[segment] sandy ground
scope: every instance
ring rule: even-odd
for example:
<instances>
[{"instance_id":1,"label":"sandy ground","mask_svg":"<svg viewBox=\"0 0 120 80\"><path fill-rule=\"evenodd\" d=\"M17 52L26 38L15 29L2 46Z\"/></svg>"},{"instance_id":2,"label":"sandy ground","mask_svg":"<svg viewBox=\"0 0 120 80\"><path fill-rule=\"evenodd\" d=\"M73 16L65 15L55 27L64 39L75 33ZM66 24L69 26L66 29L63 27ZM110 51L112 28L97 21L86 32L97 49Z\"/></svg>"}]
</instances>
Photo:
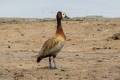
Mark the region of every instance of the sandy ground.
<instances>
[{"instance_id":1,"label":"sandy ground","mask_svg":"<svg viewBox=\"0 0 120 80\"><path fill-rule=\"evenodd\" d=\"M46 40L54 35L56 27L56 22L52 21L47 21L49 22L45 22L21 23L12 23L14 24L8 23L4 23L0 24L0 80L120 80L120 40L113 40L108 38L112 36L112 35L116 33L120 33L120 23L118 22L113 22L105 21L107 22L93 21L86 22L76 21L64 21L63 23L63 27L67 37L67 40L63 49L62 50L58 55L56 59L58 69L56 69L52 70L48 69L48 60L47 58L43 60L38 64L36 62L36 56L45 40Z\"/></svg>"}]
</instances>

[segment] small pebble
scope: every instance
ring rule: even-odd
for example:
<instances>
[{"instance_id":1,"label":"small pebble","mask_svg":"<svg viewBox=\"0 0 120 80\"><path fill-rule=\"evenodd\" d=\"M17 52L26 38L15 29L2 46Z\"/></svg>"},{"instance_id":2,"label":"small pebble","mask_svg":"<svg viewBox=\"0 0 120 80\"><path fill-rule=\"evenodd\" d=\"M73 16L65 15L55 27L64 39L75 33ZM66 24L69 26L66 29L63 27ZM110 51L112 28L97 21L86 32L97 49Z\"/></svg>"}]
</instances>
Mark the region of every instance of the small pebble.
<instances>
[{"instance_id":1,"label":"small pebble","mask_svg":"<svg viewBox=\"0 0 120 80\"><path fill-rule=\"evenodd\" d=\"M64 78L60 77L59 80L60 80Z\"/></svg>"},{"instance_id":2,"label":"small pebble","mask_svg":"<svg viewBox=\"0 0 120 80\"><path fill-rule=\"evenodd\" d=\"M24 34L21 34L21 36L24 36Z\"/></svg>"},{"instance_id":3,"label":"small pebble","mask_svg":"<svg viewBox=\"0 0 120 80\"><path fill-rule=\"evenodd\" d=\"M75 56L79 56L77 53Z\"/></svg>"},{"instance_id":4,"label":"small pebble","mask_svg":"<svg viewBox=\"0 0 120 80\"><path fill-rule=\"evenodd\" d=\"M55 73L55 75L58 75L58 73Z\"/></svg>"},{"instance_id":5,"label":"small pebble","mask_svg":"<svg viewBox=\"0 0 120 80\"><path fill-rule=\"evenodd\" d=\"M11 48L10 44L9 46L8 44L8 48Z\"/></svg>"},{"instance_id":6,"label":"small pebble","mask_svg":"<svg viewBox=\"0 0 120 80\"><path fill-rule=\"evenodd\" d=\"M97 60L97 62L104 62L101 60Z\"/></svg>"},{"instance_id":7,"label":"small pebble","mask_svg":"<svg viewBox=\"0 0 120 80\"><path fill-rule=\"evenodd\" d=\"M66 71L63 69L61 69L61 71Z\"/></svg>"},{"instance_id":8,"label":"small pebble","mask_svg":"<svg viewBox=\"0 0 120 80\"><path fill-rule=\"evenodd\" d=\"M67 41L71 41L71 39L67 39Z\"/></svg>"},{"instance_id":9,"label":"small pebble","mask_svg":"<svg viewBox=\"0 0 120 80\"><path fill-rule=\"evenodd\" d=\"M73 43L72 45L77 45Z\"/></svg>"}]
</instances>

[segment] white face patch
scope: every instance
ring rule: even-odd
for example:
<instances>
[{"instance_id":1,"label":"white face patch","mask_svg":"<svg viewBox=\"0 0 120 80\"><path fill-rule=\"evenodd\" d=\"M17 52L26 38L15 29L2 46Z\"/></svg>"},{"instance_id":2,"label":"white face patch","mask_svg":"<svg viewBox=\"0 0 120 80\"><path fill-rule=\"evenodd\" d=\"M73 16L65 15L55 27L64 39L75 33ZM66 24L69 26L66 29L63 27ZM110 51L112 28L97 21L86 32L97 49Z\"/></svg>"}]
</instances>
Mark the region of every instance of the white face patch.
<instances>
[{"instance_id":1,"label":"white face patch","mask_svg":"<svg viewBox=\"0 0 120 80\"><path fill-rule=\"evenodd\" d=\"M64 18L65 17L65 13L62 12L62 17Z\"/></svg>"}]
</instances>

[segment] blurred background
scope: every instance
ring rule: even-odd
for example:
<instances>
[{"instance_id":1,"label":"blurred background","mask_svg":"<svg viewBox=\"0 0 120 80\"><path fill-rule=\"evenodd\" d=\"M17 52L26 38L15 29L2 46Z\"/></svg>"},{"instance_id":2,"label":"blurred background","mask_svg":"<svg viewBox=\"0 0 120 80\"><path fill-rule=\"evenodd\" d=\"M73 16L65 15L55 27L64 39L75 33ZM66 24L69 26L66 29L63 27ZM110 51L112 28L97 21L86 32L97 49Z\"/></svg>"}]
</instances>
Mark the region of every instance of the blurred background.
<instances>
[{"instance_id":1,"label":"blurred background","mask_svg":"<svg viewBox=\"0 0 120 80\"><path fill-rule=\"evenodd\" d=\"M120 0L53 0L55 1L51 0L0 0L0 17L13 17L30 18L54 18L56 14L56 12L60 10L60 11L64 11L68 16L73 17L89 16L93 15L109 17L120 17Z\"/></svg>"}]
</instances>

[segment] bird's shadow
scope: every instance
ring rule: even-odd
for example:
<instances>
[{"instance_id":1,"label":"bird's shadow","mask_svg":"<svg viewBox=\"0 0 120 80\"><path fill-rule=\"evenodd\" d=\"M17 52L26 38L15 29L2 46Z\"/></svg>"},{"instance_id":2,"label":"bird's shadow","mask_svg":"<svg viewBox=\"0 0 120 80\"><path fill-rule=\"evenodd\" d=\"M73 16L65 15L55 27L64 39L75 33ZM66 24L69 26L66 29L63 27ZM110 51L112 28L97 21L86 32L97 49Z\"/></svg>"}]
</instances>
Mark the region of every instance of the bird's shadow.
<instances>
[{"instance_id":1,"label":"bird's shadow","mask_svg":"<svg viewBox=\"0 0 120 80\"><path fill-rule=\"evenodd\" d=\"M39 69L50 70L57 70L57 68L51 68L47 66L42 67L36 68Z\"/></svg>"}]
</instances>

